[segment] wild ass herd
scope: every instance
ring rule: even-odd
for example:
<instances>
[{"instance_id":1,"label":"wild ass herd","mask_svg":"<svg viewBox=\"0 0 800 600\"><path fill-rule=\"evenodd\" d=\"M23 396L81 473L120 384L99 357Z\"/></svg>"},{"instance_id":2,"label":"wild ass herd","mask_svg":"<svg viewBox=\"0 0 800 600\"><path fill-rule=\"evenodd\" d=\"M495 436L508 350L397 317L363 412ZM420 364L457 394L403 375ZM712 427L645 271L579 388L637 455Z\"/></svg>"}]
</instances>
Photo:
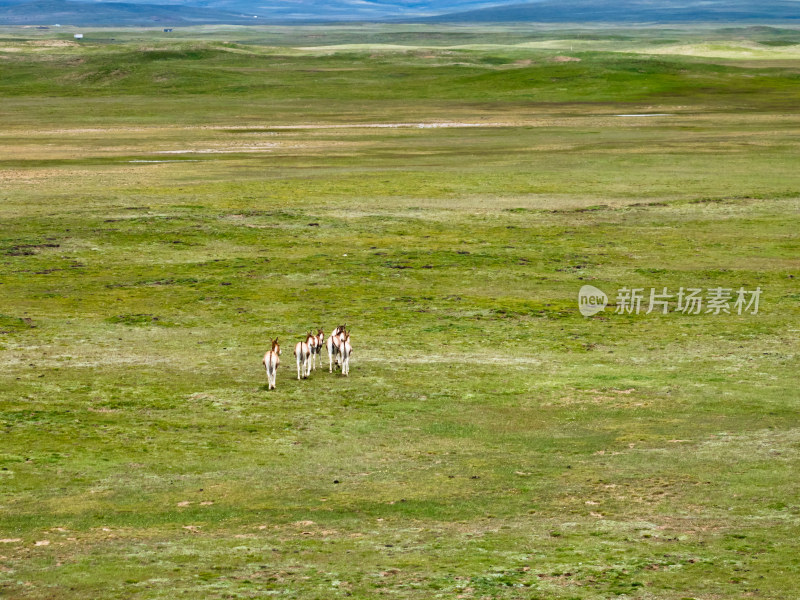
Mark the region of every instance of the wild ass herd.
<instances>
[{"instance_id":1,"label":"wild ass herd","mask_svg":"<svg viewBox=\"0 0 800 600\"><path fill-rule=\"evenodd\" d=\"M326 342L323 330L318 328L316 336L308 331L305 341L298 342L295 346L294 352L297 364L297 374L298 380L306 378L317 368L317 363L321 364L321 351ZM329 372L333 373L334 367L340 368L343 375L349 375L349 361L352 350L350 339L350 333L346 329L346 325L337 326L327 341L326 347L329 360ZM268 390L276 389L276 372L280 362L281 349L276 337L272 342L271 350L266 353L262 362L266 370L268 381Z\"/></svg>"}]
</instances>

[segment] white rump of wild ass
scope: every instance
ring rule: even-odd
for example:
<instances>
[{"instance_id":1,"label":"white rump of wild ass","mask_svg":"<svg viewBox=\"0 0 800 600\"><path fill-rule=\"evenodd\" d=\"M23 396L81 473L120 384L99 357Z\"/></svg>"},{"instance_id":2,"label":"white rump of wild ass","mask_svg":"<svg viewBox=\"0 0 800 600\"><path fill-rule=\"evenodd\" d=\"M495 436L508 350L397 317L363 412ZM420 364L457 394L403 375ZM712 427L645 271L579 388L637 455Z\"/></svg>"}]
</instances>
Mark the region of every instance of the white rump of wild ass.
<instances>
[{"instance_id":1,"label":"white rump of wild ass","mask_svg":"<svg viewBox=\"0 0 800 600\"><path fill-rule=\"evenodd\" d=\"M340 336L341 371L343 375L348 376L349 374L349 363L352 350L350 339L350 333L345 331Z\"/></svg>"},{"instance_id":2,"label":"white rump of wild ass","mask_svg":"<svg viewBox=\"0 0 800 600\"><path fill-rule=\"evenodd\" d=\"M317 333L314 337L316 341L315 346L313 351L312 349L312 368L317 369L317 361L321 368L321 351L324 346L325 337L323 330L318 328Z\"/></svg>"},{"instance_id":3,"label":"white rump of wild ass","mask_svg":"<svg viewBox=\"0 0 800 600\"><path fill-rule=\"evenodd\" d=\"M308 373L310 374L311 370L316 370L315 358L319 351L318 342L318 337L310 332L306 333L306 344L308 345L310 354L310 360L308 366Z\"/></svg>"},{"instance_id":4,"label":"white rump of wild ass","mask_svg":"<svg viewBox=\"0 0 800 600\"><path fill-rule=\"evenodd\" d=\"M276 372L280 362L279 358L281 353L280 347L278 343L278 338L276 338L272 341L271 348L265 355L262 361L265 368L268 379L268 389L271 390L276 388Z\"/></svg>"},{"instance_id":5,"label":"white rump of wild ass","mask_svg":"<svg viewBox=\"0 0 800 600\"><path fill-rule=\"evenodd\" d=\"M295 347L294 353L296 357L297 365L297 377L299 381L301 378L307 378L310 372L309 366L310 352L309 345L305 342L298 342Z\"/></svg>"},{"instance_id":6,"label":"white rump of wild ass","mask_svg":"<svg viewBox=\"0 0 800 600\"><path fill-rule=\"evenodd\" d=\"M340 337L346 328L346 325L340 325L334 329L327 341L327 350L329 361L329 372L333 372L334 365L339 366Z\"/></svg>"}]
</instances>

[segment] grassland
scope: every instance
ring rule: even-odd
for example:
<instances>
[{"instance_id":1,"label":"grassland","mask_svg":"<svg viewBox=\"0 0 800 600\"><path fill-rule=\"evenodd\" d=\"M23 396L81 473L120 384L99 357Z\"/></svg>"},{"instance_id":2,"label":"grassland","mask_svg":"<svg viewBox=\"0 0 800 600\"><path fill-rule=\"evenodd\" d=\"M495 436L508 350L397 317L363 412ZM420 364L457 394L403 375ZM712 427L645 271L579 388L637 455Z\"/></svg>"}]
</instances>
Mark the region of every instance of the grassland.
<instances>
[{"instance_id":1,"label":"grassland","mask_svg":"<svg viewBox=\"0 0 800 600\"><path fill-rule=\"evenodd\" d=\"M99 32L78 46L59 33L6 30L0 42L0 593L5 598L415 598L642 599L793 598L799 573L798 258L800 64L787 50L796 30L554 32L496 29L396 28L186 30L177 41L146 31ZM577 312L577 290L588 282L613 295L618 288L731 287L764 290L758 315L613 314L613 307L588 320ZM306 382L293 379L290 345L310 327L351 326L355 351L350 378L318 371ZM656 56L644 52L660 38L667 44L759 44L768 58ZM277 390L269 393L259 360L274 335L285 343ZM579 46L591 34L603 48Z\"/></svg>"}]
</instances>

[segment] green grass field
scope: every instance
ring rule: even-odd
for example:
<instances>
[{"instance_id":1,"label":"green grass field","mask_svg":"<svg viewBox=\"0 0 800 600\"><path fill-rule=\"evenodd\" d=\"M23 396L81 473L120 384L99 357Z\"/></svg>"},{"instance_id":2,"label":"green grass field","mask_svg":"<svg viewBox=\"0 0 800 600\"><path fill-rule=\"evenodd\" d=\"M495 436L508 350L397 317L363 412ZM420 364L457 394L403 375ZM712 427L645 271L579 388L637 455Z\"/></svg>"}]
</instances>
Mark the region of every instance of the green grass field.
<instances>
[{"instance_id":1,"label":"green grass field","mask_svg":"<svg viewBox=\"0 0 800 600\"><path fill-rule=\"evenodd\" d=\"M798 387L800 154L800 31L795 29L573 30L377 26L345 28L196 28L168 40L154 30L90 31L78 46L70 32L0 29L0 597L12 599L288 598L783 599L798 597L800 516ZM616 292L622 287L762 289L758 314L615 314ZM352 330L351 377L319 370L297 381L292 346L311 327L330 329L345 321ZM577 292L586 283L606 291L612 306L588 319L578 312ZM284 344L276 391L268 391L260 359L275 335ZM758 56L739 56L730 48L757 47ZM682 47L680 55L648 51Z\"/></svg>"}]
</instances>

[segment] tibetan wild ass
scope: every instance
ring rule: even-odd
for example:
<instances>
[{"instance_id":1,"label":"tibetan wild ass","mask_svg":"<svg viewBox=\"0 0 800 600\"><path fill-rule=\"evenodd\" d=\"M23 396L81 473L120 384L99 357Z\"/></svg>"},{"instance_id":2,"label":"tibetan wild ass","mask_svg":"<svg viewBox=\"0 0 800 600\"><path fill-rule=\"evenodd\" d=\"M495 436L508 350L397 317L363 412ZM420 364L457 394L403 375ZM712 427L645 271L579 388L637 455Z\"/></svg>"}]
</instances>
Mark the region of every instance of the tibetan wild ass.
<instances>
[{"instance_id":1,"label":"tibetan wild ass","mask_svg":"<svg viewBox=\"0 0 800 600\"><path fill-rule=\"evenodd\" d=\"M338 358L340 343L340 334L345 331L346 325L340 325L334 329L327 341L327 350L329 361L329 372L333 372L334 361L338 366L339 362L339 356Z\"/></svg>"},{"instance_id":2,"label":"tibetan wild ass","mask_svg":"<svg viewBox=\"0 0 800 600\"><path fill-rule=\"evenodd\" d=\"M297 368L298 380L308 377L308 363L310 356L310 350L308 344L305 342L298 342L295 347L294 353L297 361Z\"/></svg>"},{"instance_id":3,"label":"tibetan wild ass","mask_svg":"<svg viewBox=\"0 0 800 600\"><path fill-rule=\"evenodd\" d=\"M348 376L349 374L349 362L352 351L350 340L350 333L346 331L340 334L340 347L339 352L341 356L341 369L343 375Z\"/></svg>"},{"instance_id":4,"label":"tibetan wild ass","mask_svg":"<svg viewBox=\"0 0 800 600\"><path fill-rule=\"evenodd\" d=\"M278 343L278 338L276 338L272 341L271 350L265 354L262 362L265 367L268 379L268 389L271 390L276 388L276 372L280 362L281 349Z\"/></svg>"}]
</instances>

